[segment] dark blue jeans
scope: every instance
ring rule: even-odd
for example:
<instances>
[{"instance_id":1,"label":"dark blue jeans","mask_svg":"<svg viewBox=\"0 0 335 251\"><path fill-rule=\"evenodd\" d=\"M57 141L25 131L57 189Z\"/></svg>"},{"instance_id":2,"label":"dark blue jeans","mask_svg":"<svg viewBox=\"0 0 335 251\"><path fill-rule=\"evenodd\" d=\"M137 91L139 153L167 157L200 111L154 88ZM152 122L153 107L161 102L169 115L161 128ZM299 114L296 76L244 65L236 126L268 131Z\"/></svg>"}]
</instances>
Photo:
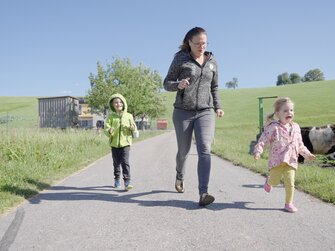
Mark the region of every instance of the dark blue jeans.
<instances>
[{"instance_id":1,"label":"dark blue jeans","mask_svg":"<svg viewBox=\"0 0 335 251\"><path fill-rule=\"evenodd\" d=\"M198 174L198 184L199 194L207 193L211 167L211 147L214 138L215 118L213 109L208 109L200 111L188 111L180 109L174 109L173 116L173 121L176 133L178 149L176 160L176 178L179 180L184 180L185 172L185 163L191 147L193 131L194 132L198 156L198 164L197 168Z\"/></svg>"},{"instance_id":2,"label":"dark blue jeans","mask_svg":"<svg viewBox=\"0 0 335 251\"><path fill-rule=\"evenodd\" d=\"M115 148L113 147L111 150L113 159L114 173L114 177L116 180L120 180L121 172L121 170L120 165L122 168L122 173L124 181L130 181L130 171L129 158L130 146L125 146L127 147Z\"/></svg>"}]
</instances>

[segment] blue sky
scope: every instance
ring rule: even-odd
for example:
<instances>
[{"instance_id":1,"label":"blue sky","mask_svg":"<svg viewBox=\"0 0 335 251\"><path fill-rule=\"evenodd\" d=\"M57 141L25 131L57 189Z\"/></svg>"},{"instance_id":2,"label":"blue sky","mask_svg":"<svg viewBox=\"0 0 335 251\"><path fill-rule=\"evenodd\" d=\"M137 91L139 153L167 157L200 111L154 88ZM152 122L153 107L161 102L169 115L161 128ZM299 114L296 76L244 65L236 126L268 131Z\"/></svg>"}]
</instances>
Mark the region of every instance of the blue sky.
<instances>
[{"instance_id":1,"label":"blue sky","mask_svg":"<svg viewBox=\"0 0 335 251\"><path fill-rule=\"evenodd\" d=\"M239 88L248 88L270 86L275 86L278 75L284 72L291 73L295 72L303 76L308 70L318 68L324 72L326 79L335 79L335 14L335 1L331 0L314 1L310 0L228 0L194 1L186 0L171 0L165 1L149 0L5 0L0 0L0 28L1 34L0 45L0 96L60 96L64 95L85 96L90 86L88 79L90 73L96 74L98 60L104 65L112 62L114 57L129 58L134 65L141 63L150 68L159 72L164 79L174 54L187 31L196 26L206 28L208 35L208 50L213 52L219 64L219 80L221 89L225 88L225 83L237 77L239 81Z\"/></svg>"}]
</instances>

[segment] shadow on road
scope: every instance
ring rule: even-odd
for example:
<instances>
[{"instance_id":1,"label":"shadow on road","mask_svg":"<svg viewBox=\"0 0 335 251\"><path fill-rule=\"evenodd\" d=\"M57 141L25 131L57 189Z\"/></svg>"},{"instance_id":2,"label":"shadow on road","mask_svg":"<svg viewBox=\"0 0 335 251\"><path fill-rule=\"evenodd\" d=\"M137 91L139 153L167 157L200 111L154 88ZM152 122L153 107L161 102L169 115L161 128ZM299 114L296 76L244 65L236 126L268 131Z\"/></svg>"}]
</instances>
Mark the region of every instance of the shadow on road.
<instances>
[{"instance_id":1,"label":"shadow on road","mask_svg":"<svg viewBox=\"0 0 335 251\"><path fill-rule=\"evenodd\" d=\"M244 210L261 211L284 211L284 209L280 208L255 208L245 206L248 204L252 204L255 202L235 202L231 203L213 203L208 209L215 211L217 211L227 209L239 209Z\"/></svg>"},{"instance_id":2,"label":"shadow on road","mask_svg":"<svg viewBox=\"0 0 335 251\"><path fill-rule=\"evenodd\" d=\"M124 190L116 189L111 186L80 187L56 186L49 189L50 192L42 193L29 200L30 204L39 204L42 200L51 201L76 201L83 200L88 201L92 200L101 201L105 201L117 203L135 203L141 206L150 207L171 207L182 208L188 210L197 210L206 209L215 211L227 209L257 210L281 210L283 209L271 208L255 208L247 207L247 204L251 204L254 202L244 202L222 203L216 202L206 207L199 207L198 202L185 200L146 200L145 196L166 193L177 194L173 191L155 190L139 193L128 192Z\"/></svg>"},{"instance_id":3,"label":"shadow on road","mask_svg":"<svg viewBox=\"0 0 335 251\"><path fill-rule=\"evenodd\" d=\"M262 188L263 190L263 184L245 184L247 185L242 185L242 187L251 188L258 188L256 189ZM274 187L279 188L277 187L281 188L279 187L283 188L284 187L283 184L280 184Z\"/></svg>"},{"instance_id":4,"label":"shadow on road","mask_svg":"<svg viewBox=\"0 0 335 251\"><path fill-rule=\"evenodd\" d=\"M263 188L263 185L257 184L249 184L247 185L242 185L242 187L251 188Z\"/></svg>"}]
</instances>

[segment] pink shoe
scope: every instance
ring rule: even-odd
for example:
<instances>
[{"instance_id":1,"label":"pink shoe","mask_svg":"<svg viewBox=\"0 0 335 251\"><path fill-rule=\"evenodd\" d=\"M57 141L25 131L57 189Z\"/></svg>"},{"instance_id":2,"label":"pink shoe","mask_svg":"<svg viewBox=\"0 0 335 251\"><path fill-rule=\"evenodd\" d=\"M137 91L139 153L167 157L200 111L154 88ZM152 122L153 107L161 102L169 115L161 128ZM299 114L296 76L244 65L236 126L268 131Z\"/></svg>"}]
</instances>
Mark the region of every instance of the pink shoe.
<instances>
[{"instance_id":1,"label":"pink shoe","mask_svg":"<svg viewBox=\"0 0 335 251\"><path fill-rule=\"evenodd\" d=\"M284 209L288 212L294 213L298 211L298 209L292 204L294 203L287 203L289 204L285 204L285 208Z\"/></svg>"},{"instance_id":2,"label":"pink shoe","mask_svg":"<svg viewBox=\"0 0 335 251\"><path fill-rule=\"evenodd\" d=\"M267 177L263 187L265 191L269 193L270 191L271 193L272 187L272 186L268 184L268 181L269 177Z\"/></svg>"}]
</instances>

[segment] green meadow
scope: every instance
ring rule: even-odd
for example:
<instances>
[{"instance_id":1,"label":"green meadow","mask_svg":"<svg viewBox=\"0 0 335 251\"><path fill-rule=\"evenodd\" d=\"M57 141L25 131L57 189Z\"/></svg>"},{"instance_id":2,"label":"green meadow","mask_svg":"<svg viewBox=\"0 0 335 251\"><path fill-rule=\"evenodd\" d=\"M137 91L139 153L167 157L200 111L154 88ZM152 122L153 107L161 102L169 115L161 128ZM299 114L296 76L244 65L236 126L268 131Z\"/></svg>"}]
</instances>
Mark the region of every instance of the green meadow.
<instances>
[{"instance_id":1,"label":"green meadow","mask_svg":"<svg viewBox=\"0 0 335 251\"><path fill-rule=\"evenodd\" d=\"M301 127L308 126L320 126L330 124L335 124L334 99L335 101L335 81L322 81L276 87L245 89L228 89L220 91L221 100L225 113L224 117L216 120L216 133L214 145L212 149L213 153L232 162L236 165L250 169L263 175L267 175L267 153L265 152L261 159L257 163L249 153L251 143L256 140L256 136L259 132L259 124L258 97L271 96L288 96L295 102L295 120ZM311 163L301 164L296 174L296 187L325 201L335 204L335 167L331 168L322 168L320 166L324 161L322 156L318 156L317 160ZM275 99L263 99L264 117L273 111L272 105ZM169 107L172 107L176 93L164 93ZM168 124L172 128L172 109L165 115L169 120Z\"/></svg>"},{"instance_id":2,"label":"green meadow","mask_svg":"<svg viewBox=\"0 0 335 251\"><path fill-rule=\"evenodd\" d=\"M38 100L33 97L0 97L0 214L58 181L109 153L109 149L105 136L100 136L95 130L70 130L38 129ZM267 153L256 163L249 153L251 144L256 140L256 136L259 132L258 97L263 96L289 96L295 103L295 121L302 126L318 126L335 123L334 103L335 93L335 81L323 81L277 87L245 89L228 89L220 90L220 95L225 113L224 117L216 120L216 133L215 140L212 150L216 155L233 162L236 166L240 166L250 169L263 175L267 175ZM319 155L316 161L300 165L296 177L296 187L301 190L325 201L335 204L335 168L324 168L320 165L327 160ZM168 128L173 129L172 115L175 93L164 92L167 108L167 113L161 117L168 119ZM271 112L274 99L264 100L264 116ZM157 135L162 131L146 131L141 134L139 141Z\"/></svg>"},{"instance_id":3,"label":"green meadow","mask_svg":"<svg viewBox=\"0 0 335 251\"><path fill-rule=\"evenodd\" d=\"M38 102L36 98L32 97L0 97L1 110L0 117L0 214L6 212L6 210L19 204L25 199L29 198L44 189L54 184L58 181L83 168L103 156L109 154L110 150L106 136L98 134L95 130L74 130L42 129L38 128ZM134 140L143 140L161 133L157 131L143 131L139 139ZM111 183L113 180L112 168L111 170Z\"/></svg>"},{"instance_id":4,"label":"green meadow","mask_svg":"<svg viewBox=\"0 0 335 251\"><path fill-rule=\"evenodd\" d=\"M38 102L37 98L33 97L0 97L0 127L20 128L25 127L33 128L37 128L38 124Z\"/></svg>"}]
</instances>

